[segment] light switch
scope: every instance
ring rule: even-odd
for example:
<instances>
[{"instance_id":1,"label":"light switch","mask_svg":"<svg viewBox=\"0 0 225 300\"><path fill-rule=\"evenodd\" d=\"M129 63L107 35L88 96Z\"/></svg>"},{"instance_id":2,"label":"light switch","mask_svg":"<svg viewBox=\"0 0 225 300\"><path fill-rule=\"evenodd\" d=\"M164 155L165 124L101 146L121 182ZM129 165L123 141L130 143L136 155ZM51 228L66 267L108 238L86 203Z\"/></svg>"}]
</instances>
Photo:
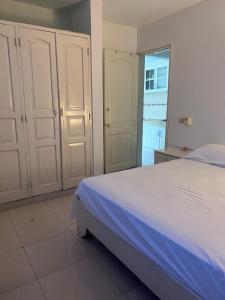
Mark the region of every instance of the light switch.
<instances>
[{"instance_id":1,"label":"light switch","mask_svg":"<svg viewBox=\"0 0 225 300\"><path fill-rule=\"evenodd\" d=\"M190 117L182 117L184 118L180 118L179 121L181 123L187 126L191 126L192 124L192 118Z\"/></svg>"}]
</instances>

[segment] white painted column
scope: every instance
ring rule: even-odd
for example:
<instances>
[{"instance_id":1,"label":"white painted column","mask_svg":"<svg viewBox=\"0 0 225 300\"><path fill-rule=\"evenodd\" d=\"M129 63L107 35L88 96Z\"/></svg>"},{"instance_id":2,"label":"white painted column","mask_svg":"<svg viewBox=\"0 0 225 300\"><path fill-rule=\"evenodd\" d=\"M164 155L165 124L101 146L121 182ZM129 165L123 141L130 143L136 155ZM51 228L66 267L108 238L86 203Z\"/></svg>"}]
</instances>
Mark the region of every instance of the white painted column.
<instances>
[{"instance_id":1,"label":"white painted column","mask_svg":"<svg viewBox=\"0 0 225 300\"><path fill-rule=\"evenodd\" d=\"M98 175L104 173L104 154L103 131L103 79L102 56L103 43L102 40L103 31L102 12L102 0L91 0L90 3L91 27L91 41L92 63L92 96L93 118L93 164L94 175Z\"/></svg>"}]
</instances>

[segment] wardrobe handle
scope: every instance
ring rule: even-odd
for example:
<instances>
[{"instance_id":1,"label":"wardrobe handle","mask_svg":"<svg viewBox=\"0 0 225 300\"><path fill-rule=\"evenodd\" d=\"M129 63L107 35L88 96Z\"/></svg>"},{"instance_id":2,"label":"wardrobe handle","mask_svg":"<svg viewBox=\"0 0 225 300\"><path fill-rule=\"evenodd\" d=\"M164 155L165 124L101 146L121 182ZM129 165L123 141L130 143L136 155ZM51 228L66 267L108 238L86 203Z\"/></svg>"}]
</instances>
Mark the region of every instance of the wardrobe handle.
<instances>
[{"instance_id":1,"label":"wardrobe handle","mask_svg":"<svg viewBox=\"0 0 225 300\"><path fill-rule=\"evenodd\" d=\"M55 118L57 116L57 112L55 108L53 111Z\"/></svg>"},{"instance_id":2,"label":"wardrobe handle","mask_svg":"<svg viewBox=\"0 0 225 300\"><path fill-rule=\"evenodd\" d=\"M61 106L60 111L60 115L63 116L63 108Z\"/></svg>"}]
</instances>

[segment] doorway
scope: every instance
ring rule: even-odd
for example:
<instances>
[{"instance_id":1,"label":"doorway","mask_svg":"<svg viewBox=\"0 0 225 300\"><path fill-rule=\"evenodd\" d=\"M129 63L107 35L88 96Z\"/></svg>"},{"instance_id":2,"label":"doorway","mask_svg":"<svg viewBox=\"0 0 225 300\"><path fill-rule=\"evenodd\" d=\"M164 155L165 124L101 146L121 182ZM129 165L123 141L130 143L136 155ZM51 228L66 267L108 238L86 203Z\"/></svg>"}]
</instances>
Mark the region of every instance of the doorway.
<instances>
[{"instance_id":1,"label":"doorway","mask_svg":"<svg viewBox=\"0 0 225 300\"><path fill-rule=\"evenodd\" d=\"M144 55L144 79L143 104L142 127L143 132L142 135L142 166L148 166L154 164L154 151L158 149L162 149L166 147L167 110L168 104L168 95L170 64L170 54L171 50L169 48L158 51L152 52L149 54Z\"/></svg>"}]
</instances>

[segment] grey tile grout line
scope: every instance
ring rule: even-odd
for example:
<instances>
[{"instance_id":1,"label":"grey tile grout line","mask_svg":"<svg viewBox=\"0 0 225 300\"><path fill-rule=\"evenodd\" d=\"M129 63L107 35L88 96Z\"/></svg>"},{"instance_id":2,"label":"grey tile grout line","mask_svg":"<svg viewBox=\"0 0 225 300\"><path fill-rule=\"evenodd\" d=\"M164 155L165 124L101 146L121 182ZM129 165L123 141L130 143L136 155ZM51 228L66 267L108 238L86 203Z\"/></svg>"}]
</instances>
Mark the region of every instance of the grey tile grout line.
<instances>
[{"instance_id":1,"label":"grey tile grout line","mask_svg":"<svg viewBox=\"0 0 225 300\"><path fill-rule=\"evenodd\" d=\"M5 212L9 219L15 231L17 237L18 237L20 244L19 246L12 250L6 251L0 254L2 255L10 253L22 249L24 254L25 255L32 270L34 274L35 280L25 284L19 287L11 289L5 292L7 293L14 290L18 288L21 288L31 283L36 281L41 289L46 300L48 300L46 295L41 285L37 274L27 254L25 247L28 247L37 243L47 241L49 240L63 235L63 233L55 235L55 236L43 240L37 241L28 245L24 245L19 233L17 230L16 225L13 221L12 217L10 215L9 211L12 208L6 208L1 210L1 212ZM64 227L66 232L70 234L76 241L76 238L72 233L62 221L51 207L47 204L47 200L43 200L38 203L43 203L57 219ZM31 204L23 205L15 208L25 207L34 204L34 203ZM56 272L57 272L66 268L66 267L65 267L57 271ZM27 222L23 222L23 224L28 223L30 222L25 221ZM54 273L56 273L54 272L47 275L48 276ZM5 294L6 293L1 293L1 295ZM66 266L69 267L70 265ZM45 277L44 275L42 278Z\"/></svg>"},{"instance_id":2,"label":"grey tile grout line","mask_svg":"<svg viewBox=\"0 0 225 300\"><path fill-rule=\"evenodd\" d=\"M110 281L113 285L119 292L120 293L119 297L118 297L113 300L116 300L121 297L125 295L122 293L122 292L117 286L111 278L101 266L96 262L94 258L92 258L93 261L96 266L97 264L97 268L98 266L101 270Z\"/></svg>"},{"instance_id":3,"label":"grey tile grout line","mask_svg":"<svg viewBox=\"0 0 225 300\"><path fill-rule=\"evenodd\" d=\"M19 249L23 249L23 251L30 265L35 277L36 281L38 284L46 300L48 300L47 296L44 291L41 285L39 280L50 275L61 271L76 264L77 263L74 263L65 267L40 278L38 278L37 274L27 254L25 247L28 247L37 243L40 242L46 241L53 238L63 235L64 234L60 234L53 237L35 242L28 245L27 246L23 245L23 242L17 230L16 225L13 221L8 211L9 210L5 210L13 226L17 236L18 237L21 244L21 247L14 250L15 251ZM58 221L63 224L65 228L65 232L67 232L71 234L76 241L80 241L79 240L66 226L62 220L58 217L56 212L48 205L46 200L42 201L48 208L54 214ZM117 286L111 278L99 264L95 261L94 256L93 258L90 254L89 260L90 258L94 263L96 265L100 268L105 275L111 282L116 288L120 293L119 297L126 296L122 292ZM19 287L20 288L29 284L29 283L26 284ZM8 292L13 290L15 289L10 289L12 290L6 291ZM26 223L30 223L28 222L25 222L22 224ZM9 251L6 253L8 253L13 251ZM30 282L31 283L35 281ZM113 299L116 300L116 299L117 298Z\"/></svg>"},{"instance_id":4,"label":"grey tile grout line","mask_svg":"<svg viewBox=\"0 0 225 300\"><path fill-rule=\"evenodd\" d=\"M66 231L70 231L69 230L64 222L60 219L55 211L48 205L47 201L45 201L45 205L50 209L57 219L59 222L60 220L60 224L61 223L65 226L66 230ZM55 199L50 199L53 200Z\"/></svg>"},{"instance_id":5,"label":"grey tile grout line","mask_svg":"<svg viewBox=\"0 0 225 300\"><path fill-rule=\"evenodd\" d=\"M37 243L46 241L53 238L58 237L64 234L65 233L59 233L53 236L51 236L47 238L41 239L37 241L26 244L28 245L23 245L23 242L20 236L20 235L16 229L16 224L14 224L12 220L11 221L11 217L10 219L17 234L17 237L18 235L20 241L23 246L22 246L19 248L28 247ZM64 232L68 231L68 230L64 224L61 224L65 226L64 227L65 231ZM24 222L20 224L24 224L23 225L30 222L28 221ZM40 217L35 218L38 219L42 217ZM5 253L10 252L12 251L8 251ZM59 221L58 218L57 221ZM47 217L46 215L45 217ZM18 225L20 225L19 223ZM18 247L17 249L19 249Z\"/></svg>"},{"instance_id":6,"label":"grey tile grout line","mask_svg":"<svg viewBox=\"0 0 225 300\"><path fill-rule=\"evenodd\" d=\"M57 213L48 205L47 201L48 201L50 200L45 200L46 203L45 203L47 206L53 213L57 218L65 227L67 231L71 234L72 234L76 241L77 240L78 240L74 234L73 234L72 230L69 229L66 225L59 217ZM53 200L55 199L52 199L49 201ZM65 211L66 213L66 210Z\"/></svg>"},{"instance_id":7,"label":"grey tile grout line","mask_svg":"<svg viewBox=\"0 0 225 300\"><path fill-rule=\"evenodd\" d=\"M90 258L94 263L96 265L100 268L105 275L111 282L116 288L120 293L120 296L123 296L122 292L117 286L114 282L101 266L95 261L94 257L90 256ZM66 226L62 220L61 221L59 217L58 217L56 212L52 210L50 206L46 203L46 204L53 212L60 221L64 224L66 228L70 233L71 234L72 234L75 240L79 242L79 239L75 236L74 235ZM116 299L117 298L113 299L116 300Z\"/></svg>"},{"instance_id":8,"label":"grey tile grout line","mask_svg":"<svg viewBox=\"0 0 225 300\"><path fill-rule=\"evenodd\" d=\"M119 290L121 294L120 297L117 298L123 297L122 296L126 298L125 295L129 292L133 290L139 286L139 284L135 286L135 287L128 290L124 293L123 292L117 285L113 279L111 277L103 268L103 266L102 268L95 259L95 255L93 258L93 259L95 263L96 264L97 264L100 269L104 272L111 281L115 287ZM116 257L113 253L112 254ZM117 300L116 298L115 300Z\"/></svg>"},{"instance_id":9,"label":"grey tile grout line","mask_svg":"<svg viewBox=\"0 0 225 300\"><path fill-rule=\"evenodd\" d=\"M45 204L48 206L48 207L53 213L57 218L65 227L67 232L72 236L75 241L79 243L79 245L88 255L89 256L85 259L91 258L95 257L89 254L91 253L87 253L89 252L84 248L86 247L83 247L78 237L76 236L74 231L69 229L65 224L58 216L56 212L48 205L48 203ZM51 200L53 200L52 198Z\"/></svg>"},{"instance_id":10,"label":"grey tile grout line","mask_svg":"<svg viewBox=\"0 0 225 300\"><path fill-rule=\"evenodd\" d=\"M25 248L35 244L49 240L63 235L65 233L58 234L54 236L47 239L42 240L32 243L28 245L27 246L23 245L23 242L17 230L16 225L13 221L8 211L9 210L4 210L8 216L16 233L16 234L19 239L21 245L20 246L20 247L14 250L15 251L19 249L23 249L23 251L30 265L35 277L36 281L38 284L46 300L48 300L47 296L41 285L40 280L41 279L45 277L49 276L55 273L59 272L72 266L73 265L77 264L75 263L73 263L60 269L45 276L43 276L39 278L30 260ZM63 223L52 208L48 205L46 200L43 201L43 202L47 207L55 216L60 223L64 225L65 229L65 232L69 233L73 238L76 242L77 240L76 238L69 229L65 226L64 221ZM29 283L26 284L19 287L20 288L29 284ZM9 253L12 252L12 251L8 251L5 253ZM26 223L30 223L28 222L23 222L23 224ZM14 290L15 289L12 289L7 292ZM87 257L90 258L92 257Z\"/></svg>"},{"instance_id":11,"label":"grey tile grout line","mask_svg":"<svg viewBox=\"0 0 225 300\"><path fill-rule=\"evenodd\" d=\"M91 255L90 257L94 262L103 272L113 284L118 290L121 294L120 296L124 296L126 294L124 293L123 295L123 293L119 287L118 288L114 281L107 273L97 262L95 259L95 258L96 257ZM66 226L64 222L58 217L56 212L52 210L50 206L49 206L47 202L46 204L53 212L60 221ZM79 243L79 239L67 228L70 233L72 234L76 241L77 240ZM133 290L132 287L131 289L126 292L128 292ZM136 288L138 285L135 287Z\"/></svg>"},{"instance_id":12,"label":"grey tile grout line","mask_svg":"<svg viewBox=\"0 0 225 300\"><path fill-rule=\"evenodd\" d=\"M36 280L35 280L38 284L46 300L48 300L47 296L44 291L39 281L38 277L34 268L26 252L25 247L16 228L16 226L13 222L13 220L12 220L8 211L8 210L6 211L12 224L19 239L21 243L23 251L34 274ZM26 285L22 285L20 288L24 286ZM25 284L27 285L30 283Z\"/></svg>"},{"instance_id":13,"label":"grey tile grout line","mask_svg":"<svg viewBox=\"0 0 225 300\"><path fill-rule=\"evenodd\" d=\"M18 235L17 231L15 230L16 234L16 235L19 239L20 245L17 247L11 250L3 251L4 252L0 253L0 257L2 255L5 255L11 252L13 252L18 250L22 248L22 244L21 240ZM5 212L9 218L10 221L14 229L15 229L15 228L13 223L9 215L7 210L4 210L0 211L1 212Z\"/></svg>"}]
</instances>

